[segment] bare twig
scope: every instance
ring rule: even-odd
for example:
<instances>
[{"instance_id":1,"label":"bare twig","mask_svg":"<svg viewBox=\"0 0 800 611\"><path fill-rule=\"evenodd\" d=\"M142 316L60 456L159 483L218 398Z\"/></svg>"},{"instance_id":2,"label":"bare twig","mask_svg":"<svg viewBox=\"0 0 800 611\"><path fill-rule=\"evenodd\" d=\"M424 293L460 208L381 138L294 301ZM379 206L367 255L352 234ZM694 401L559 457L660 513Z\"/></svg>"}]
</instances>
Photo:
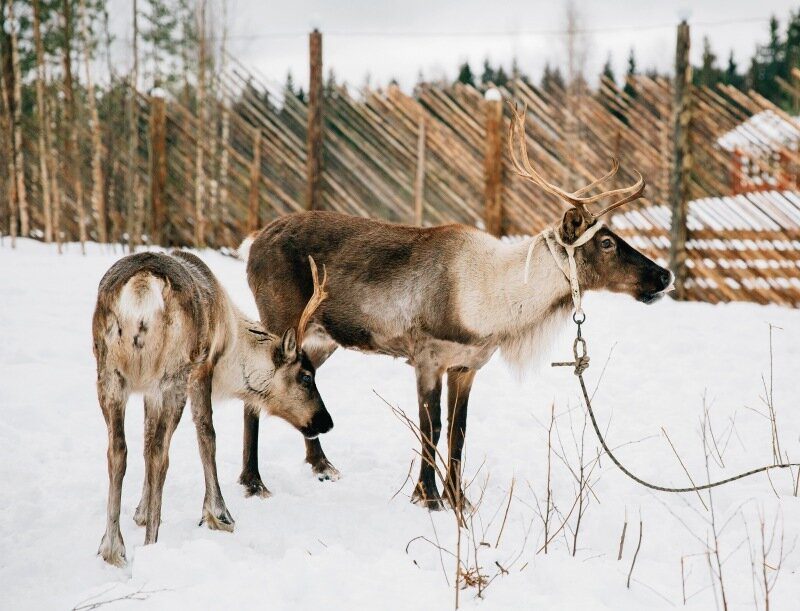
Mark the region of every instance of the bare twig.
<instances>
[{"instance_id":1,"label":"bare twig","mask_svg":"<svg viewBox=\"0 0 800 611\"><path fill-rule=\"evenodd\" d=\"M627 518L627 506L625 509L625 515L624 522L621 534L619 546L618 556L617 561L621 560L622 557L625 538L628 523Z\"/></svg>"},{"instance_id":2,"label":"bare twig","mask_svg":"<svg viewBox=\"0 0 800 611\"><path fill-rule=\"evenodd\" d=\"M504 515L501 525L494 547L497 548L499 545L505 526L507 519L513 496L514 489L515 485L515 478L512 478L511 486L509 492L508 497L508 501Z\"/></svg>"},{"instance_id":3,"label":"bare twig","mask_svg":"<svg viewBox=\"0 0 800 611\"><path fill-rule=\"evenodd\" d=\"M688 478L693 487L697 487L691 476L683 461L675 448L666 431L663 426L661 429L676 457L682 467ZM695 491L701 503L706 510L708 509L706 505L698 491Z\"/></svg>"},{"instance_id":4,"label":"bare twig","mask_svg":"<svg viewBox=\"0 0 800 611\"><path fill-rule=\"evenodd\" d=\"M639 529L639 535L637 544L632 561L627 580L627 587L629 590L632 575L641 546L642 539L643 525L642 519L640 514Z\"/></svg>"}]
</instances>

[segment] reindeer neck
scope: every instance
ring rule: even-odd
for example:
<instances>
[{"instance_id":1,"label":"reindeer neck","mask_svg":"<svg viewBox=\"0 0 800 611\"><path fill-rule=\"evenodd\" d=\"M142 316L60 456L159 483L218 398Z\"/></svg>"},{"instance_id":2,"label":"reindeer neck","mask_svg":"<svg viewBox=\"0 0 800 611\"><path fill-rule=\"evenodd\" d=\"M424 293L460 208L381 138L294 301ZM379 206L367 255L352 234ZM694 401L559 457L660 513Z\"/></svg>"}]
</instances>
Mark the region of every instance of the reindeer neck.
<instances>
[{"instance_id":1,"label":"reindeer neck","mask_svg":"<svg viewBox=\"0 0 800 611\"><path fill-rule=\"evenodd\" d=\"M471 271L465 268L466 279L460 281L467 299L461 299L462 314L465 323L483 335L493 335L503 337L520 333L540 324L569 305L570 289L568 280L548 249L543 233L535 237L510 244L486 236L475 244ZM530 250L530 256L527 283L525 277L526 260Z\"/></svg>"},{"instance_id":2,"label":"reindeer neck","mask_svg":"<svg viewBox=\"0 0 800 611\"><path fill-rule=\"evenodd\" d=\"M271 343L267 341L254 343L249 335L251 328L261 329L260 325L246 317L236 306L229 302L224 310L224 342L215 366L213 388L214 394L220 398L244 398L247 391L247 381L245 376L254 369L252 365L255 356L262 356L271 354ZM263 350L265 355L255 355L256 350Z\"/></svg>"}]
</instances>

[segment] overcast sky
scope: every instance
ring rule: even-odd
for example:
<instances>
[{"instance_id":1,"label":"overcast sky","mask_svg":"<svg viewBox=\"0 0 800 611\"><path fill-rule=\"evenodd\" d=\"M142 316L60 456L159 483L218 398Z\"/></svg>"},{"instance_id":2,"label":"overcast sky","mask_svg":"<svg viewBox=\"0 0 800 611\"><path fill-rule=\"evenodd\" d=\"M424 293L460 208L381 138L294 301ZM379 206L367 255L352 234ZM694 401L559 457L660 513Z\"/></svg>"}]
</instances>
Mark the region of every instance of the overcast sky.
<instances>
[{"instance_id":1,"label":"overcast sky","mask_svg":"<svg viewBox=\"0 0 800 611\"><path fill-rule=\"evenodd\" d=\"M338 78L360 87L369 74L372 84L381 85L396 77L405 89L413 85L420 70L427 79L455 76L458 65L466 59L479 74L485 57L508 68L516 55L521 69L538 78L546 62L564 66L565 2L558 0L483 0L405 0L401 2L372 0L297 0L274 2L259 0L228 0L230 50L244 65L253 67L274 83L283 83L289 69L300 84L307 82L308 31L317 26L323 33L323 60L326 72L333 67ZM578 0L576 4L585 30L587 49L586 75L594 78L610 53L617 76L623 75L629 50L633 46L641 70L652 67L670 72L674 56L675 25L686 16L692 26L692 56L699 63L703 35L708 35L723 66L731 49L743 69L758 43L766 42L769 15L775 14L783 22L790 11L800 8L798 0L702 0L691 2L684 0ZM121 46L129 36L130 0L113 0L112 25ZM220 17L214 20L221 34Z\"/></svg>"}]
</instances>

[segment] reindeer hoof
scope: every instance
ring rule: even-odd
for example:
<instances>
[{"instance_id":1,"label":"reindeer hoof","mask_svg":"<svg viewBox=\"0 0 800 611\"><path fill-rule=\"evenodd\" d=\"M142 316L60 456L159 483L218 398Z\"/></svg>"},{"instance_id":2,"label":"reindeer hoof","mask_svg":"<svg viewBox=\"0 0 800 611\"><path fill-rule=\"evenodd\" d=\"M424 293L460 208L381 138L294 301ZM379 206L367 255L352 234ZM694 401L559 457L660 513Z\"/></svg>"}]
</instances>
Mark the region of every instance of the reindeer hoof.
<instances>
[{"instance_id":1,"label":"reindeer hoof","mask_svg":"<svg viewBox=\"0 0 800 611\"><path fill-rule=\"evenodd\" d=\"M436 487L427 487L427 491L422 485L418 484L413 494L412 495L411 502L426 508L430 511L440 511L445 509L445 505Z\"/></svg>"},{"instance_id":2,"label":"reindeer hoof","mask_svg":"<svg viewBox=\"0 0 800 611\"><path fill-rule=\"evenodd\" d=\"M472 504L462 491L460 498L460 505L462 511L468 513L474 509ZM456 511L459 505L459 501L454 502L451 495L447 494L444 499L446 503L452 510Z\"/></svg>"},{"instance_id":3,"label":"reindeer hoof","mask_svg":"<svg viewBox=\"0 0 800 611\"><path fill-rule=\"evenodd\" d=\"M134 514L133 519L136 524L141 527L145 527L147 522L146 517L146 512L141 503L137 508Z\"/></svg>"},{"instance_id":4,"label":"reindeer hoof","mask_svg":"<svg viewBox=\"0 0 800 611\"><path fill-rule=\"evenodd\" d=\"M269 498L272 494L265 485L258 474L255 475L243 474L239 477L239 483L244 486L244 491L245 497Z\"/></svg>"},{"instance_id":5,"label":"reindeer hoof","mask_svg":"<svg viewBox=\"0 0 800 611\"><path fill-rule=\"evenodd\" d=\"M233 532L235 523L227 509L223 507L222 510L213 511L209 509L204 509L203 516L199 524L201 527L204 523L210 530L219 530L229 532Z\"/></svg>"},{"instance_id":6,"label":"reindeer hoof","mask_svg":"<svg viewBox=\"0 0 800 611\"><path fill-rule=\"evenodd\" d=\"M104 535L97 553L102 557L105 562L118 567L124 567L126 563L125 548L121 536L111 539L108 535Z\"/></svg>"},{"instance_id":7,"label":"reindeer hoof","mask_svg":"<svg viewBox=\"0 0 800 611\"><path fill-rule=\"evenodd\" d=\"M312 471L317 477L319 481L336 481L341 478L341 474L328 460L324 460L312 465Z\"/></svg>"}]
</instances>

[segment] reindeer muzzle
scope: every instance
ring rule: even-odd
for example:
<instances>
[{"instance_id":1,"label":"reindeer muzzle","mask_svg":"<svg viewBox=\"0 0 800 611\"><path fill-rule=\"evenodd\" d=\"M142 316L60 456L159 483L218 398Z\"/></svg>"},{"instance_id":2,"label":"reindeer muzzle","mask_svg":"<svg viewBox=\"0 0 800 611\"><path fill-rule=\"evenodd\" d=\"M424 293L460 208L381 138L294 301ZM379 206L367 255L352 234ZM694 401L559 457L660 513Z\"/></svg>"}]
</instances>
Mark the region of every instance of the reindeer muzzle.
<instances>
[{"instance_id":1,"label":"reindeer muzzle","mask_svg":"<svg viewBox=\"0 0 800 611\"><path fill-rule=\"evenodd\" d=\"M332 429L334 425L332 418L328 411L324 408L316 411L314 415L307 425L299 429L303 436L309 439L313 439L322 434L326 433Z\"/></svg>"}]
</instances>

